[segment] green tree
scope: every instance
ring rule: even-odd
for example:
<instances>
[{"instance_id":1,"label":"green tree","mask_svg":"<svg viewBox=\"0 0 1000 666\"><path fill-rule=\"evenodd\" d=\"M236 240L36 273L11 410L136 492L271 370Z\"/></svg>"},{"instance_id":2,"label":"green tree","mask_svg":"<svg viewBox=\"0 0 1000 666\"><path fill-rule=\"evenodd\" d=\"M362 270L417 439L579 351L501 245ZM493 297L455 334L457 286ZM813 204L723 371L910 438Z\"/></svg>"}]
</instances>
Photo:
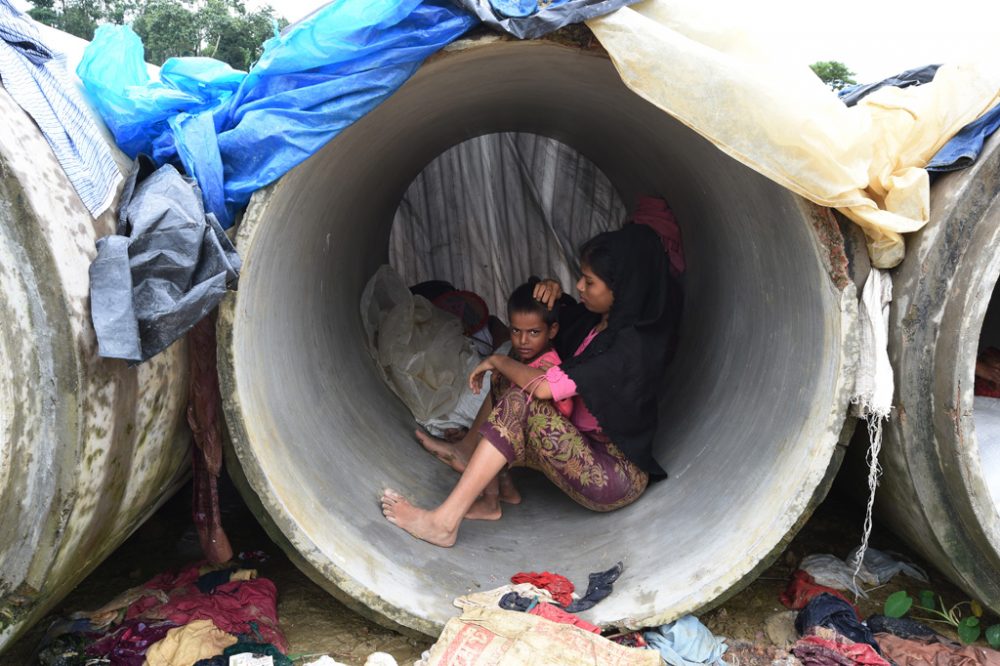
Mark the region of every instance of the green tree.
<instances>
[{"instance_id":1,"label":"green tree","mask_svg":"<svg viewBox=\"0 0 1000 666\"><path fill-rule=\"evenodd\" d=\"M858 82L853 78L855 75L844 63L837 61L818 61L809 66L820 79L834 90L840 90L847 86L856 84Z\"/></svg>"},{"instance_id":2,"label":"green tree","mask_svg":"<svg viewBox=\"0 0 1000 666\"><path fill-rule=\"evenodd\" d=\"M97 26L104 23L130 23L145 45L145 60L159 66L168 58L182 56L208 56L221 60L238 69L247 70L261 54L264 41L273 35L275 23L280 28L288 24L287 20L276 16L270 5L250 13L242 0L32 0L33 8L28 12L35 20L86 39L92 39Z\"/></svg>"}]
</instances>

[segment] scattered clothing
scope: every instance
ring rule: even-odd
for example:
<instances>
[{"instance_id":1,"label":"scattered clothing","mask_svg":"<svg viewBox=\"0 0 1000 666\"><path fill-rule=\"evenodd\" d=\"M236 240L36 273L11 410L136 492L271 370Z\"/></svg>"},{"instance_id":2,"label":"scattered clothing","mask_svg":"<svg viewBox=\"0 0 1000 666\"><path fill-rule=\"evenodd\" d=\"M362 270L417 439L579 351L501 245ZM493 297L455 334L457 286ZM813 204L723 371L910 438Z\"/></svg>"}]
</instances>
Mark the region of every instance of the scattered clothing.
<instances>
[{"instance_id":1,"label":"scattered clothing","mask_svg":"<svg viewBox=\"0 0 1000 666\"><path fill-rule=\"evenodd\" d=\"M170 630L177 627L178 623L167 621L151 622L137 619L126 621L112 632L93 642L86 649L86 653L92 657L108 659L117 666L144 666L147 649L164 638Z\"/></svg>"},{"instance_id":2,"label":"scattered clothing","mask_svg":"<svg viewBox=\"0 0 1000 666\"><path fill-rule=\"evenodd\" d=\"M875 636L886 657L898 666L979 666L1000 666L1000 652L992 649L971 645L965 646L949 645L937 642L931 643L903 638L886 633L880 633Z\"/></svg>"},{"instance_id":3,"label":"scattered clothing","mask_svg":"<svg viewBox=\"0 0 1000 666\"><path fill-rule=\"evenodd\" d=\"M676 621L645 632L643 635L650 648L657 650L668 666L695 666L701 664L712 666L726 666L721 656L728 650L724 638L714 636L695 616L687 615Z\"/></svg>"},{"instance_id":4,"label":"scattered clothing","mask_svg":"<svg viewBox=\"0 0 1000 666\"><path fill-rule=\"evenodd\" d=\"M160 353L214 309L230 287L235 286L241 264L234 247L211 214L205 214L197 190L170 165L155 170L147 159L136 160L122 195L117 233L97 240L97 254L90 268L91 315L101 356L139 362Z\"/></svg>"},{"instance_id":5,"label":"scattered clothing","mask_svg":"<svg viewBox=\"0 0 1000 666\"><path fill-rule=\"evenodd\" d=\"M814 554L803 558L799 565L799 569L808 573L816 584L837 590L850 591L867 599L867 593L854 582L854 569L843 560L831 554ZM863 566L858 575L859 581L870 584L875 582Z\"/></svg>"},{"instance_id":6,"label":"scattered clothing","mask_svg":"<svg viewBox=\"0 0 1000 666\"><path fill-rule=\"evenodd\" d=\"M52 50L42 42L37 29L30 18L13 6L9 0L0 0L0 77L4 89L31 118L39 128L81 200L92 216L97 217L111 205L117 186L122 182L122 175L106 142L87 107L77 93L67 71L65 55Z\"/></svg>"},{"instance_id":7,"label":"scattered clothing","mask_svg":"<svg viewBox=\"0 0 1000 666\"><path fill-rule=\"evenodd\" d=\"M287 642L279 627L277 609L277 589L270 579L235 580L219 585L208 595L197 590L196 582L202 573L197 565L193 565L175 574L169 573L159 574L144 585L151 592L130 605L126 614L126 619L168 620L176 625L183 625L196 620L210 620L219 628L228 633L239 636L257 636L283 651L287 650ZM167 593L168 601L162 602L156 594L157 589Z\"/></svg>"},{"instance_id":8,"label":"scattered clothing","mask_svg":"<svg viewBox=\"0 0 1000 666\"><path fill-rule=\"evenodd\" d=\"M550 593L555 601L562 606L568 606L572 601L572 593L575 589L573 583L564 576L546 571L541 573L531 572L521 572L511 576L511 584L529 583Z\"/></svg>"},{"instance_id":9,"label":"scattered clothing","mask_svg":"<svg viewBox=\"0 0 1000 666\"><path fill-rule=\"evenodd\" d=\"M495 394L500 394L480 432L506 459L509 467L528 467L540 471L562 491L579 504L593 511L610 511L630 504L640 497L648 484L649 476L623 454L619 448L602 433L583 433L556 409L552 401L528 400L525 393L501 375L494 378ZM571 603L568 599L561 604Z\"/></svg>"},{"instance_id":10,"label":"scattered clothing","mask_svg":"<svg viewBox=\"0 0 1000 666\"><path fill-rule=\"evenodd\" d=\"M848 639L856 643L865 643L871 646L880 654L879 647L875 641L871 631L860 621L856 608L842 598L828 593L823 593L813 598L800 612L796 619L795 626L800 635L806 635L813 627L826 627L834 630Z\"/></svg>"},{"instance_id":11,"label":"scattered clothing","mask_svg":"<svg viewBox=\"0 0 1000 666\"><path fill-rule=\"evenodd\" d=\"M235 661L231 659L240 655L246 655L256 657L270 657L273 666L293 666L293 661L274 645L266 643L241 642L240 641L224 649L221 655L195 662L192 666L231 666Z\"/></svg>"},{"instance_id":12,"label":"scattered clothing","mask_svg":"<svg viewBox=\"0 0 1000 666\"><path fill-rule=\"evenodd\" d=\"M199 576L195 583L199 591L206 594L211 592L218 586L231 580L231 575L237 571L236 566L222 569L210 571Z\"/></svg>"},{"instance_id":13,"label":"scattered clothing","mask_svg":"<svg viewBox=\"0 0 1000 666\"><path fill-rule=\"evenodd\" d=\"M641 631L632 631L624 634L609 636L608 639L622 646L637 648L644 648L649 646L643 637Z\"/></svg>"},{"instance_id":14,"label":"scattered clothing","mask_svg":"<svg viewBox=\"0 0 1000 666\"><path fill-rule=\"evenodd\" d=\"M888 582L897 575L901 573L915 580L926 582L930 581L926 572L914 563L903 561L898 554L882 551L869 547L865 551L861 570L865 572L866 578L876 585L882 585ZM850 553L846 561L847 566L853 571L857 560L857 555L860 549L860 545Z\"/></svg>"},{"instance_id":15,"label":"scattered clothing","mask_svg":"<svg viewBox=\"0 0 1000 666\"><path fill-rule=\"evenodd\" d=\"M127 609L134 603L144 596L150 595L151 591L144 587L140 586L126 590L96 610L73 613L72 618L88 618L92 628L96 630L120 622L124 619ZM151 594L161 602L166 602L168 598L164 591L156 590Z\"/></svg>"},{"instance_id":16,"label":"scattered clothing","mask_svg":"<svg viewBox=\"0 0 1000 666\"><path fill-rule=\"evenodd\" d=\"M656 197L646 197L639 198L631 218L634 223L649 226L655 231L660 238L668 257L671 273L676 278L684 274L686 270L686 262L684 257L681 231L673 212L666 200Z\"/></svg>"},{"instance_id":17,"label":"scattered clothing","mask_svg":"<svg viewBox=\"0 0 1000 666\"><path fill-rule=\"evenodd\" d=\"M975 162L982 150L984 143L1000 126L1000 105L997 105L976 120L968 124L946 143L931 159L926 168L930 172L945 172L963 169L970 166Z\"/></svg>"},{"instance_id":18,"label":"scattered clothing","mask_svg":"<svg viewBox=\"0 0 1000 666\"><path fill-rule=\"evenodd\" d=\"M525 664L572 664L576 666L662 666L660 655L655 650L637 649L620 646L605 638L572 625L553 622L538 616L498 609L474 608L466 611L459 617L451 619L423 662L427 666L450 666L459 663L469 666L521 666Z\"/></svg>"},{"instance_id":19,"label":"scattered clothing","mask_svg":"<svg viewBox=\"0 0 1000 666\"><path fill-rule=\"evenodd\" d=\"M464 595L453 600L454 605L461 609L480 607L495 608L501 603L502 599L512 594L518 597L522 596L531 600L554 601L551 593L530 583L521 583L514 585L505 585L491 590Z\"/></svg>"},{"instance_id":20,"label":"scattered clothing","mask_svg":"<svg viewBox=\"0 0 1000 666\"><path fill-rule=\"evenodd\" d=\"M212 657L223 652L228 647L238 642L236 637L220 630L209 620L197 620L185 625L169 630L164 638L150 647L146 654L146 666L187 666L203 659Z\"/></svg>"},{"instance_id":21,"label":"scattered clothing","mask_svg":"<svg viewBox=\"0 0 1000 666\"><path fill-rule=\"evenodd\" d=\"M623 571L623 563L619 561L616 565L605 571L589 574L589 582L584 596L574 601L564 609L572 614L588 610L611 594L614 582L618 580Z\"/></svg>"},{"instance_id":22,"label":"scattered clothing","mask_svg":"<svg viewBox=\"0 0 1000 666\"><path fill-rule=\"evenodd\" d=\"M523 612L527 612L534 608L539 603L539 599L536 597L523 596L515 592L510 592L501 597L498 604L501 609Z\"/></svg>"},{"instance_id":23,"label":"scattered clothing","mask_svg":"<svg viewBox=\"0 0 1000 666\"><path fill-rule=\"evenodd\" d=\"M812 576L807 572L800 569L794 572L785 591L779 597L782 604L791 609L798 610L803 608L814 598L822 594L829 594L841 599L855 609L856 614L861 617L852 603L837 590L826 586L816 584Z\"/></svg>"},{"instance_id":24,"label":"scattered clothing","mask_svg":"<svg viewBox=\"0 0 1000 666\"><path fill-rule=\"evenodd\" d=\"M520 39L535 39L572 23L580 23L612 12L623 6L630 5L639 0L458 0L458 4L474 15L485 24L508 33Z\"/></svg>"},{"instance_id":25,"label":"scattered clothing","mask_svg":"<svg viewBox=\"0 0 1000 666\"><path fill-rule=\"evenodd\" d=\"M597 634L601 634L601 629L597 626L580 618L574 614L566 611L552 604L546 603L537 603L532 607L527 612L533 615L537 615L546 619L563 624L569 624L580 628L586 631Z\"/></svg>"},{"instance_id":26,"label":"scattered clothing","mask_svg":"<svg viewBox=\"0 0 1000 666\"><path fill-rule=\"evenodd\" d=\"M834 638L827 638L811 635L801 638L791 649L792 653L797 657L807 666L832 666L836 665L851 666L860 665L883 666L891 666L888 662L877 654L870 645L847 640L841 636Z\"/></svg>"},{"instance_id":27,"label":"scattered clothing","mask_svg":"<svg viewBox=\"0 0 1000 666\"><path fill-rule=\"evenodd\" d=\"M837 93L842 102L849 107L856 105L863 98L881 88L888 86L903 88L920 85L932 81L940 65L927 65L922 67L914 68L895 75L878 82L865 84L858 84L844 88Z\"/></svg>"},{"instance_id":28,"label":"scattered clothing","mask_svg":"<svg viewBox=\"0 0 1000 666\"><path fill-rule=\"evenodd\" d=\"M218 481L222 468L222 401L218 378L216 342L216 318L214 312L194 325L188 333L189 389L187 420L191 429L193 442L192 453L192 516L204 557L212 564L220 564L232 560L233 551L221 522L221 510L218 492ZM198 586L203 593L211 590L202 588L209 583L199 581ZM218 583L228 582L228 577L219 577Z\"/></svg>"},{"instance_id":29,"label":"scattered clothing","mask_svg":"<svg viewBox=\"0 0 1000 666\"><path fill-rule=\"evenodd\" d=\"M886 633L902 638L929 641L949 642L933 629L917 621L907 617L895 618L879 615L873 615L867 619L866 624L873 634Z\"/></svg>"}]
</instances>

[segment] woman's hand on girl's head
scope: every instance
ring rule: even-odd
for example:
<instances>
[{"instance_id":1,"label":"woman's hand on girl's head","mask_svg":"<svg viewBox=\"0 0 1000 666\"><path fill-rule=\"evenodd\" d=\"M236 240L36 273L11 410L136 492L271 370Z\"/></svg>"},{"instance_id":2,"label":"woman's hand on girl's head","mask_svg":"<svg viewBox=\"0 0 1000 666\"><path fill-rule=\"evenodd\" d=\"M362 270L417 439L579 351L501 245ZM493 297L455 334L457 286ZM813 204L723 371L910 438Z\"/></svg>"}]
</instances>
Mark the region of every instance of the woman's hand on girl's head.
<instances>
[{"instance_id":1,"label":"woman's hand on girl's head","mask_svg":"<svg viewBox=\"0 0 1000 666\"><path fill-rule=\"evenodd\" d=\"M492 361L493 357L489 356L480 362L474 369L470 375L468 381L469 387L473 394L477 395L481 393L485 373L495 370L495 366Z\"/></svg>"},{"instance_id":2,"label":"woman's hand on girl's head","mask_svg":"<svg viewBox=\"0 0 1000 666\"><path fill-rule=\"evenodd\" d=\"M540 281L534 286L533 297L544 304L551 310L559 300L563 292L559 283L553 279L545 279Z\"/></svg>"}]
</instances>

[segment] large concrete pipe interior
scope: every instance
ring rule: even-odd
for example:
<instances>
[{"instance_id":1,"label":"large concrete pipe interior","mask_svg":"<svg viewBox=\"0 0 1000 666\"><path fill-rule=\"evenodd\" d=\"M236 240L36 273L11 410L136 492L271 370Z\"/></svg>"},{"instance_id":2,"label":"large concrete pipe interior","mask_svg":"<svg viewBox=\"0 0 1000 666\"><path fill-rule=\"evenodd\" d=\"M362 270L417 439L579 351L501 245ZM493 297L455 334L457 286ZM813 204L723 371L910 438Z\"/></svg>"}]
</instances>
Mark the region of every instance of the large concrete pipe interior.
<instances>
[{"instance_id":1,"label":"large concrete pipe interior","mask_svg":"<svg viewBox=\"0 0 1000 666\"><path fill-rule=\"evenodd\" d=\"M606 57L553 43L501 43L448 50L428 63L397 93L272 187L257 194L242 223L237 243L245 262L239 290L225 305L220 320L220 371L233 444L263 521L279 532L301 567L339 598L401 626L432 634L456 611L450 601L459 594L501 586L518 570L556 570L585 585L587 574L623 560L626 568L612 595L584 616L601 624L638 625L666 620L716 603L764 568L824 494L840 460L838 445L853 377L854 288L847 278L842 236L833 218L738 163L625 88ZM384 486L401 490L426 507L442 501L457 477L423 451L413 439L414 420L385 386L365 349L358 307L362 288L385 261L393 215L407 186L436 155L470 137L501 131L531 132L558 139L579 151L605 171L627 204L641 194L661 195L670 201L683 228L688 269L680 349L665 379L655 451L671 478L650 488L636 504L609 514L588 513L543 482L524 486L525 501L495 523L467 522L452 550L419 542L383 520L377 500Z\"/></svg>"}]
</instances>

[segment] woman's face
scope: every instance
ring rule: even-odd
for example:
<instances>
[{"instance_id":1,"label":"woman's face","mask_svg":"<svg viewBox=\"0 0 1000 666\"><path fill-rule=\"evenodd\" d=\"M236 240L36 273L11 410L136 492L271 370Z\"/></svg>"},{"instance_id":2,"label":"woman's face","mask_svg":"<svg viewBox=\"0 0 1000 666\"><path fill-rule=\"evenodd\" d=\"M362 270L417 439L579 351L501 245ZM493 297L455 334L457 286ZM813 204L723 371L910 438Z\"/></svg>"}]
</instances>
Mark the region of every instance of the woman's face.
<instances>
[{"instance_id":1,"label":"woman's face","mask_svg":"<svg viewBox=\"0 0 1000 666\"><path fill-rule=\"evenodd\" d=\"M589 266L585 264L580 267L582 275L575 285L580 295L580 300L589 311L599 314L605 314L609 312L614 300L613 292L603 280L593 273Z\"/></svg>"}]
</instances>

